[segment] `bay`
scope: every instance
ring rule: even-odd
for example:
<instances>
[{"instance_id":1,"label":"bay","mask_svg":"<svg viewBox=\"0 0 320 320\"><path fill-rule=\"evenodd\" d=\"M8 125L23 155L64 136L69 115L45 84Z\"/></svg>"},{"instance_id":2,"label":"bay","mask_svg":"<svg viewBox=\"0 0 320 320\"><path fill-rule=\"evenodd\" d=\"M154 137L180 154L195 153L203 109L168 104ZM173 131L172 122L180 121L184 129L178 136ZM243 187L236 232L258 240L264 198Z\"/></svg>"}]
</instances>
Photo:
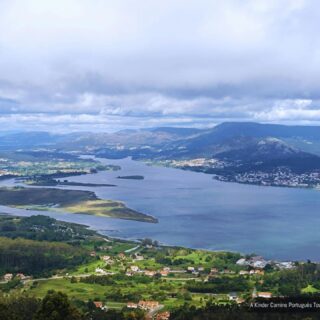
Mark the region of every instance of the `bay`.
<instances>
[{"instance_id":1,"label":"bay","mask_svg":"<svg viewBox=\"0 0 320 320\"><path fill-rule=\"evenodd\" d=\"M111 236L129 239L151 238L164 244L206 249L236 251L243 253L256 253L270 259L289 260L310 260L320 261L320 190L267 187L220 182L212 179L212 175L157 166L151 166L127 158L119 160L99 159L102 163L120 165L121 171L106 171L95 174L69 177L69 181L88 183L105 183L116 184L118 187L82 187L66 186L62 188L89 190L95 191L98 196L104 199L122 200L127 206L138 211L152 215L159 219L159 223L155 224L98 217L85 215L65 214L50 212L43 213L62 220L82 223ZM18 214L40 214L37 212L7 208L7 212ZM142 175L145 180L118 179L117 176ZM0 182L3 185L13 184L12 180Z\"/></svg>"}]
</instances>

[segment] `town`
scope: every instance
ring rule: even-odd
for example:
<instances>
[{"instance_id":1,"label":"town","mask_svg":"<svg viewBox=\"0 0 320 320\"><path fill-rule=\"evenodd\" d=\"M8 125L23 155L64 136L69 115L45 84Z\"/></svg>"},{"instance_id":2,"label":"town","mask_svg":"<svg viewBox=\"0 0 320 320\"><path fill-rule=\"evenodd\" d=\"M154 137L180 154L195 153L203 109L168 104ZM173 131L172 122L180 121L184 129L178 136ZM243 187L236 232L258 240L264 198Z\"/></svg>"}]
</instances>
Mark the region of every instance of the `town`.
<instances>
[{"instance_id":1,"label":"town","mask_svg":"<svg viewBox=\"0 0 320 320\"><path fill-rule=\"evenodd\" d=\"M290 187L295 188L320 188L320 170L301 173L295 172L286 167L280 167L271 171L265 171L250 169L244 171L238 172L237 168L241 165L235 164L229 161L225 161L217 159L197 158L198 159L182 160L161 160L154 163L165 166L171 166L176 168L211 173L216 180L227 182L233 182L266 186Z\"/></svg>"},{"instance_id":2,"label":"town","mask_svg":"<svg viewBox=\"0 0 320 320\"><path fill-rule=\"evenodd\" d=\"M257 255L244 256L237 253L221 252L162 246L158 242L147 239L135 242L113 239L98 234L81 226L58 221L44 216L36 216L25 218L3 216L0 220L1 240L0 247L1 277L0 290L4 293L12 295L25 293L42 299L48 291L57 290L68 295L73 303L78 305L84 302L101 311L107 313L111 310L126 312L142 312L148 319L170 319L170 314L187 303L189 306L202 307L209 303L220 305L245 305L254 299L270 299L276 297L320 292L320 278L317 271L319 265L311 262L275 261L266 259ZM50 251L50 256L56 263L50 266L47 256L42 256L43 248ZM33 265L32 258L34 254L33 249L37 250L37 269ZM7 259L15 248L15 260ZM58 256L55 252L55 246L61 246ZM24 258L24 265L19 264L20 256ZM297 277L296 283L292 284L292 277ZM17 234L26 239L15 239ZM51 239L50 243L40 239ZM67 258L62 260L61 254Z\"/></svg>"}]
</instances>

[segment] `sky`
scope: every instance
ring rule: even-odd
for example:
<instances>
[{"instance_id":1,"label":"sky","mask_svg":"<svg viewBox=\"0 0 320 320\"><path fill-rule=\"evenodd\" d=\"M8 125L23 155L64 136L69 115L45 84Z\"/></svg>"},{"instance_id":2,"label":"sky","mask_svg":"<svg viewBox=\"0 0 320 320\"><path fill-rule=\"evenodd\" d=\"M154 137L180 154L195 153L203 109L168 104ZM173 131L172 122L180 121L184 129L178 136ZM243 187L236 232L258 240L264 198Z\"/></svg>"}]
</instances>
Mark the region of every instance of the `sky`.
<instances>
[{"instance_id":1,"label":"sky","mask_svg":"<svg viewBox=\"0 0 320 320\"><path fill-rule=\"evenodd\" d=\"M252 121L269 123L320 125L320 1L314 0L88 0L0 0L0 130L97 131L113 131L126 128L165 126L210 127L223 121Z\"/></svg>"}]
</instances>

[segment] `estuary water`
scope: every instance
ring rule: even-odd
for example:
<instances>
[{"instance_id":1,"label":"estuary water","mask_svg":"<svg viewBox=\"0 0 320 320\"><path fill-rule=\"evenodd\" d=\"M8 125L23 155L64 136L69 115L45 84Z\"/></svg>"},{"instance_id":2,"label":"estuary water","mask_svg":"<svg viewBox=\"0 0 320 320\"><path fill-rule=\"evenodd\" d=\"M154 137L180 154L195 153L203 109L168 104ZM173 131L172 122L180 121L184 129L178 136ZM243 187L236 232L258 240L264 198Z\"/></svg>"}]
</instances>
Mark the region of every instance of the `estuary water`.
<instances>
[{"instance_id":1,"label":"estuary water","mask_svg":"<svg viewBox=\"0 0 320 320\"><path fill-rule=\"evenodd\" d=\"M211 175L176 169L148 165L127 158L120 160L99 159L102 163L120 165L121 171L107 171L94 174L70 177L69 181L116 184L116 187L64 187L62 188L89 190L94 191L100 198L124 201L128 207L159 218L158 224L112 219L85 215L65 214L49 212L43 213L62 220L82 223L111 236L130 239L152 238L164 244L216 250L225 250L260 254L269 259L290 260L304 260L309 259L320 261L320 190L266 187L220 182L212 179ZM0 211L23 215L40 214L36 212L0 207ZM117 179L118 175L144 175L144 180ZM13 180L1 181L2 186L12 184Z\"/></svg>"}]
</instances>

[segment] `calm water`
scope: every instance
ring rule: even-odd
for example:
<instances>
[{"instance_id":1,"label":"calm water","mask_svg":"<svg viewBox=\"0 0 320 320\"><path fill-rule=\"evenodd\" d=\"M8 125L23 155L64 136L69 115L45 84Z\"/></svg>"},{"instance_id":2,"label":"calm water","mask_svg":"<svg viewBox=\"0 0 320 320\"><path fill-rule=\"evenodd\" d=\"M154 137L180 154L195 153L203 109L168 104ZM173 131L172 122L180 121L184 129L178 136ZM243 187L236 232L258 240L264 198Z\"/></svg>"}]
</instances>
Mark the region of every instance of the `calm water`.
<instances>
[{"instance_id":1,"label":"calm water","mask_svg":"<svg viewBox=\"0 0 320 320\"><path fill-rule=\"evenodd\" d=\"M123 200L130 208L156 216L159 220L159 224L153 224L112 219L82 215L49 213L53 217L68 221L83 223L112 236L133 239L149 237L166 244L217 250L229 250L250 253L254 252L263 255L268 258L287 259L311 259L320 261L320 190L310 190L253 186L219 182L212 179L210 175L168 168L149 166L129 159L117 160L109 160L103 159L104 163L121 165L122 170L115 172L100 172L96 174L68 178L72 181L116 184L117 187L76 188L95 191L98 196L105 199ZM133 180L117 179L117 175L143 175L145 180ZM12 213L32 214L22 210L10 209ZM13 181L6 181L1 183L9 185ZM8 208L0 210L8 212ZM72 189L76 187L65 187Z\"/></svg>"}]
</instances>

